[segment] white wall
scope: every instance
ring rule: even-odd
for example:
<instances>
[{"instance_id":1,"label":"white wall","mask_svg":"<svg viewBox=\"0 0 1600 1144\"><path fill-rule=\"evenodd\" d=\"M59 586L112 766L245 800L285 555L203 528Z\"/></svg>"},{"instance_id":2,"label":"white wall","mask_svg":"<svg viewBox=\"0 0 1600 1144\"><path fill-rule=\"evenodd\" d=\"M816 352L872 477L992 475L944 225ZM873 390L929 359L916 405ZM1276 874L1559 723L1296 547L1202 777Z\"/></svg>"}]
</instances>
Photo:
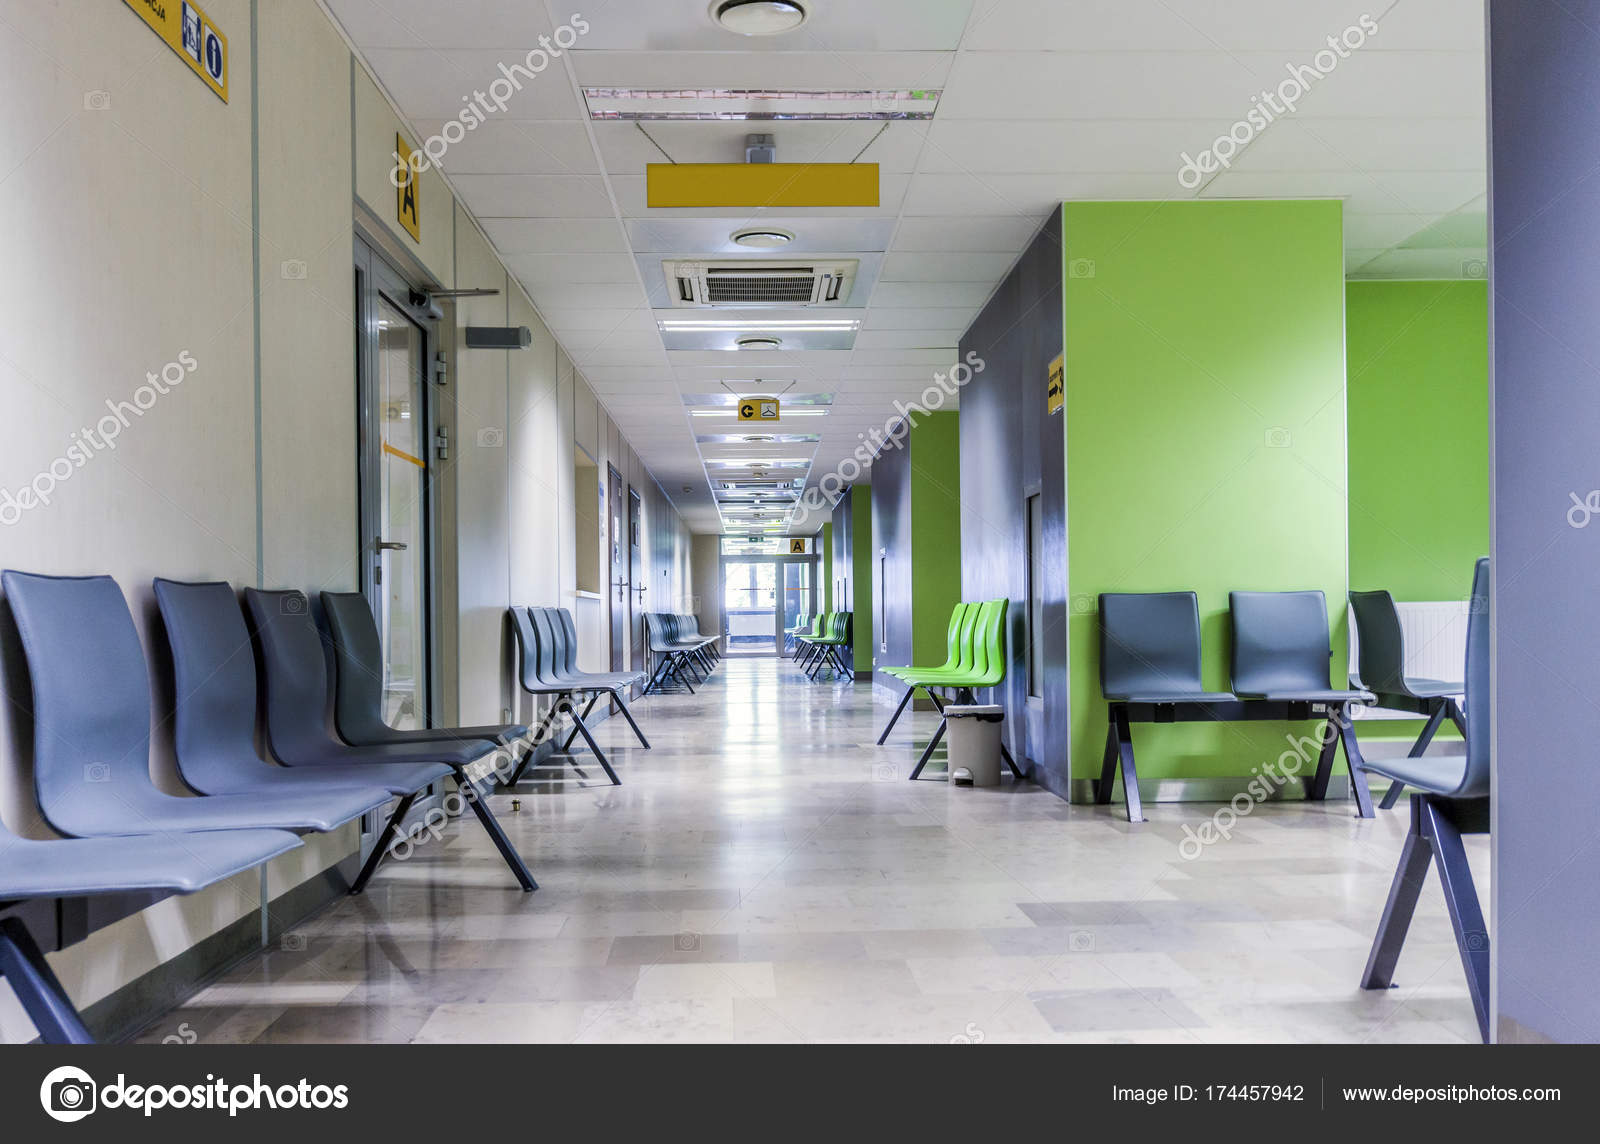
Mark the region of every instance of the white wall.
<instances>
[{"instance_id":1,"label":"white wall","mask_svg":"<svg viewBox=\"0 0 1600 1144\"><path fill-rule=\"evenodd\" d=\"M456 324L528 324L536 336L530 351L456 353L445 414L457 445L447 480L455 506L449 616L459 679L446 679L447 706L469 722L493 722L514 699L504 621L508 603L573 603L572 439L580 432L636 482L644 471L439 175L421 175L422 243L398 228L388 175L399 118L313 0L258 3L259 107L252 107L251 0L207 0L207 13L230 40L230 101L223 104L121 0L45 4L0 0L0 215L0 311L7 323L0 356L0 489L16 490L65 454L75 434L185 353L195 369L55 489L50 502L0 525L0 567L59 574L112 573L123 586L147 650L159 650L150 581L156 575L305 588L351 588L358 582L353 287L354 200L358 197L433 285L499 286L501 296L459 304ZM77 1003L89 1005L259 908L253 872L191 897L168 899L50 958ZM28 757L27 677L10 615L0 612L0 817L14 833L49 837L34 807ZM269 893L281 894L355 851L353 825L272 863ZM35 1034L8 991L0 984L0 1041L28 1040ZM171 790L171 747L158 706L153 774ZM585 654L604 647L604 615L595 615ZM503 429L503 444L478 446L480 428ZM285 273L283 263L305 263L305 277ZM258 212L260 273L254 271Z\"/></svg>"}]
</instances>

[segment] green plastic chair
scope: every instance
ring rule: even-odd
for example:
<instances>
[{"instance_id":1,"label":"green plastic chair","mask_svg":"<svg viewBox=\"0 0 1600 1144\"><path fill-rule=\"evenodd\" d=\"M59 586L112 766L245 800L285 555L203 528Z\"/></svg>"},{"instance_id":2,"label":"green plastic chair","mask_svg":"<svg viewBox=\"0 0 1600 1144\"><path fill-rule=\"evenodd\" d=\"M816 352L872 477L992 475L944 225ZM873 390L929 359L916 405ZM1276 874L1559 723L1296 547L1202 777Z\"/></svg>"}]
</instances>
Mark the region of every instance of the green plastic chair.
<instances>
[{"instance_id":1,"label":"green plastic chair","mask_svg":"<svg viewBox=\"0 0 1600 1144\"><path fill-rule=\"evenodd\" d=\"M793 657L797 662L810 652L810 641L818 637L823 632L825 623L830 613L820 613L811 620L811 626L809 631L803 630L797 632L793 638L795 647Z\"/></svg>"},{"instance_id":2,"label":"green plastic chair","mask_svg":"<svg viewBox=\"0 0 1600 1144\"><path fill-rule=\"evenodd\" d=\"M831 614L824 634L812 640L812 645L819 653L814 659L808 672L810 678L815 679L824 666L831 666L836 672L854 679L853 671L840 654L839 648L850 646L850 628L851 612L836 612Z\"/></svg>"},{"instance_id":3,"label":"green plastic chair","mask_svg":"<svg viewBox=\"0 0 1600 1144\"><path fill-rule=\"evenodd\" d=\"M970 656L962 654L963 665L954 671L930 674L917 681L925 688L941 715L940 724L918 761L909 778L917 779L944 735L947 724L943 714L945 706L931 689L956 690L959 703L972 703L976 689L998 687L1006 678L1008 662L1006 651L1006 622L1009 600L1003 598L984 602L977 609L977 619L970 629L969 644ZM1024 776L1002 740L1001 753L1016 779Z\"/></svg>"},{"instance_id":4,"label":"green plastic chair","mask_svg":"<svg viewBox=\"0 0 1600 1144\"><path fill-rule=\"evenodd\" d=\"M922 678L954 672L960 668L962 654L970 633L970 625L975 623L980 605L959 601L953 609L948 634L947 659L944 664L934 667L907 666L881 668L886 673L907 682L907 689L895 711L877 740L877 745L883 745L904 710L918 689Z\"/></svg>"},{"instance_id":5,"label":"green plastic chair","mask_svg":"<svg viewBox=\"0 0 1600 1144\"><path fill-rule=\"evenodd\" d=\"M795 624L791 627L784 630L786 644L792 646L794 642L807 626L808 622L808 613L801 612L797 615Z\"/></svg>"}]
</instances>

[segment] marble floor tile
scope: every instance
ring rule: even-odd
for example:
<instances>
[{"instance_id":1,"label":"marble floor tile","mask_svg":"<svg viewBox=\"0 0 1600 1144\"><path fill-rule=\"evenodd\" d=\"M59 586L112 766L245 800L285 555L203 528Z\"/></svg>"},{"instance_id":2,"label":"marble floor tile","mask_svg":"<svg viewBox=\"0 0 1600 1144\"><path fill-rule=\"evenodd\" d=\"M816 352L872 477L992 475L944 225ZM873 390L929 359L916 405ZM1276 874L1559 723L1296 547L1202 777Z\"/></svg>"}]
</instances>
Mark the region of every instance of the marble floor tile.
<instances>
[{"instance_id":1,"label":"marble floor tile","mask_svg":"<svg viewBox=\"0 0 1600 1144\"><path fill-rule=\"evenodd\" d=\"M1401 811L1359 821L1346 803L1266 803L1238 821L1230 837L1190 860L1179 847L1217 808L1202 804L1151 804L1148 823L1127 824L1119 807L1073 806L1027 783L973 791L932 779L945 768L942 747L922 782L905 781L936 717L914 711L883 749L873 743L889 710L874 704L870 684L808 683L787 661L726 661L695 695L649 696L634 708L656 749L638 749L624 723L609 719L595 728L625 784L613 788L580 750L579 766L553 766L489 801L542 886L536 894L520 894L474 819L451 821L406 860L384 864L364 895L333 902L142 1030L141 1042L797 1042L1474 1042L1477 1033L1438 884L1427 885L1391 990L1364 993L1357 985L1407 825ZM1488 888L1486 840L1467 839L1480 889Z\"/></svg>"}]
</instances>

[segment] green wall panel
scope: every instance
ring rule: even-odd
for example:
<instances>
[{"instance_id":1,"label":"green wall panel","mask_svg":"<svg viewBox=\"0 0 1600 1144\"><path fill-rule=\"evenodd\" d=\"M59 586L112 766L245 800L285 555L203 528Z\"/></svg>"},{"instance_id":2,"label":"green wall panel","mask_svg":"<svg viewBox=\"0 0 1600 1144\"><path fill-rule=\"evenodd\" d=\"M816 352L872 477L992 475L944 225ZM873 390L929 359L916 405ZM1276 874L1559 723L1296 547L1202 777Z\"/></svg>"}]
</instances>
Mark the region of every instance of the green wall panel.
<instances>
[{"instance_id":1,"label":"green wall panel","mask_svg":"<svg viewBox=\"0 0 1600 1144\"><path fill-rule=\"evenodd\" d=\"M1107 726L1098 684L1097 592L1194 589L1200 597L1205 686L1228 687L1227 594L1230 589L1322 589L1329 602L1337 680L1346 661L1346 491L1343 249L1340 202L1329 200L1069 203L1064 207L1064 297L1073 777L1097 777ZM1245 775L1285 751L1284 735L1316 733L1311 723L1145 725L1135 728L1141 777Z\"/></svg>"},{"instance_id":2,"label":"green wall panel","mask_svg":"<svg viewBox=\"0 0 1600 1144\"><path fill-rule=\"evenodd\" d=\"M1461 600L1469 595L1475 559L1488 552L1488 298L1484 281L1454 282L1350 282L1347 287L1350 582L1357 589L1387 588L1399 600Z\"/></svg>"},{"instance_id":3,"label":"green wall panel","mask_svg":"<svg viewBox=\"0 0 1600 1144\"><path fill-rule=\"evenodd\" d=\"M851 552L853 669L859 673L869 673L873 670L872 637L874 630L873 603L873 577L874 551L872 545L872 494L870 485L855 485L850 488L852 537Z\"/></svg>"},{"instance_id":4,"label":"green wall panel","mask_svg":"<svg viewBox=\"0 0 1600 1144\"><path fill-rule=\"evenodd\" d=\"M913 559L912 664L943 663L947 652L950 613L961 597L961 507L959 485L959 420L956 412L939 412L917 418L912 430L909 450L912 516L911 529Z\"/></svg>"},{"instance_id":5,"label":"green wall panel","mask_svg":"<svg viewBox=\"0 0 1600 1144\"><path fill-rule=\"evenodd\" d=\"M818 588L818 613L824 613L832 610L833 583L833 559L832 522L823 523L818 535L817 551L821 554L816 567L816 573L820 582Z\"/></svg>"}]
</instances>

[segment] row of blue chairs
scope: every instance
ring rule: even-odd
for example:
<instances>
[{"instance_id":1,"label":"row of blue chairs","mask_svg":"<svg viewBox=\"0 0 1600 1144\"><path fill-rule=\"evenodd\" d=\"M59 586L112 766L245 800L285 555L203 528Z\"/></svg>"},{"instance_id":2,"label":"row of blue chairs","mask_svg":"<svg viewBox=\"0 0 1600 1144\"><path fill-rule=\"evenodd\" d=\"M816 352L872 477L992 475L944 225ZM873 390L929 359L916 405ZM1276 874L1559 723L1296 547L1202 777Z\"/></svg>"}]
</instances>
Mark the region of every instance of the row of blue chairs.
<instances>
[{"instance_id":1,"label":"row of blue chairs","mask_svg":"<svg viewBox=\"0 0 1600 1144\"><path fill-rule=\"evenodd\" d=\"M296 848L301 834L330 831L398 800L350 890L363 891L417 797L452 777L525 892L538 886L467 774L467 766L491 752L532 757L522 724L401 730L386 726L381 708L379 635L365 598L356 593L322 593L330 631L320 632L303 592L245 589L243 605L229 583L155 580L154 589L169 644L176 687L172 726L179 775L197 797L170 796L155 785L149 772L151 685L143 650L122 590L109 576L61 577L5 571L0 580L21 637L31 686L34 785L39 812L60 839L24 840L0 827L0 969L47 1043L87 1043L92 1037L20 919L3 911L23 901L142 892L192 893ZM269 752L282 766L261 760L254 746L259 714ZM332 642L337 676L331 689L323 644ZM337 734L325 722L331 698Z\"/></svg>"},{"instance_id":2,"label":"row of blue chairs","mask_svg":"<svg viewBox=\"0 0 1600 1144\"><path fill-rule=\"evenodd\" d=\"M648 651L656 660L643 693L659 692L675 681L693 695L694 685L708 677L721 657L717 638L701 634L693 616L683 614L644 613Z\"/></svg>"}]
</instances>

